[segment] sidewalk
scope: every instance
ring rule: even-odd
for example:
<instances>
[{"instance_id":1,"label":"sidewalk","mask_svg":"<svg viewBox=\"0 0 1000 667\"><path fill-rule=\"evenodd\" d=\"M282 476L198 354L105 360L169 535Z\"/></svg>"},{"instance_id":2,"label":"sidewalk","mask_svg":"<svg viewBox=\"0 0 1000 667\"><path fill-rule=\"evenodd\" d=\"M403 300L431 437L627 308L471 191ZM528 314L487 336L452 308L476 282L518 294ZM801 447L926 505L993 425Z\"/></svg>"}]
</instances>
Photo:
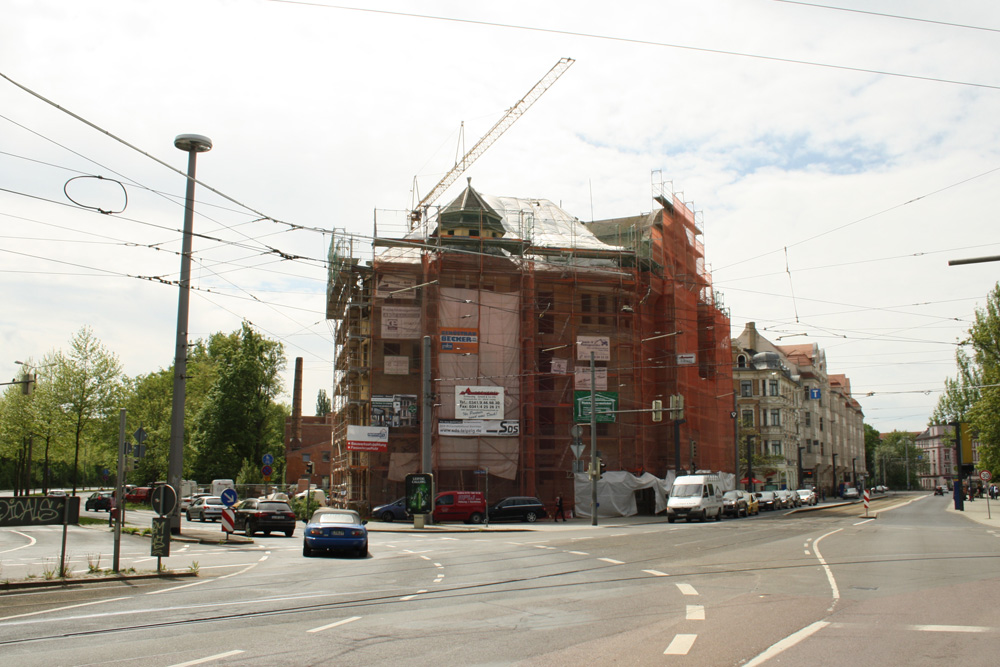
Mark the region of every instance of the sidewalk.
<instances>
[{"instance_id":1,"label":"sidewalk","mask_svg":"<svg viewBox=\"0 0 1000 667\"><path fill-rule=\"evenodd\" d=\"M944 500L948 503L946 511L950 513L963 515L967 518L982 524L994 527L1000 526L1000 501L993 501L986 498L978 498L973 501L964 500L964 511L955 510L955 503L952 496L944 496Z\"/></svg>"}]
</instances>

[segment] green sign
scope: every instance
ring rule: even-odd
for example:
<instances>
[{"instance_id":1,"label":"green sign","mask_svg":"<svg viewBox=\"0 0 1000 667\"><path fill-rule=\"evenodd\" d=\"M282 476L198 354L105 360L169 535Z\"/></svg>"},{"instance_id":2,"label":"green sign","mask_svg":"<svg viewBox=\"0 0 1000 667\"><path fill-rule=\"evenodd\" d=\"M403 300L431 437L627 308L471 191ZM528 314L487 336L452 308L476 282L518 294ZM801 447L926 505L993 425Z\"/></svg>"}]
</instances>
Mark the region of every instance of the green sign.
<instances>
[{"instance_id":1,"label":"green sign","mask_svg":"<svg viewBox=\"0 0 1000 667\"><path fill-rule=\"evenodd\" d=\"M432 474L407 474L405 480L405 499L406 509L413 515L430 514L432 510L433 478Z\"/></svg>"},{"instance_id":2,"label":"green sign","mask_svg":"<svg viewBox=\"0 0 1000 667\"><path fill-rule=\"evenodd\" d=\"M616 419L616 412L618 408L618 392L596 391L594 395L594 400L597 423L614 423ZM581 423L589 423L591 419L591 392L587 390L581 391L574 391L574 422Z\"/></svg>"}]
</instances>

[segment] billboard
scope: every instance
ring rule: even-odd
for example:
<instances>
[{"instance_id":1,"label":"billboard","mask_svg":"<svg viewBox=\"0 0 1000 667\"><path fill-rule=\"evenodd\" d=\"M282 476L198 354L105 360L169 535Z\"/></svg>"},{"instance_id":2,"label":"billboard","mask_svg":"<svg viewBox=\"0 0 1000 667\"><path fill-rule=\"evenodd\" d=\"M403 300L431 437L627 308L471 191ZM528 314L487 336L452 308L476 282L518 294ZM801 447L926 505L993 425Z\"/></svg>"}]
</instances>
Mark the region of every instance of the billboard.
<instances>
[{"instance_id":1,"label":"billboard","mask_svg":"<svg viewBox=\"0 0 1000 667\"><path fill-rule=\"evenodd\" d=\"M382 306L381 311L381 337L391 339L421 339L421 317L420 308L416 306Z\"/></svg>"},{"instance_id":2,"label":"billboard","mask_svg":"<svg viewBox=\"0 0 1000 667\"><path fill-rule=\"evenodd\" d=\"M417 417L418 413L417 394L395 394L393 395L373 395L371 401L371 425L376 426L384 426L394 428L416 426L418 422Z\"/></svg>"},{"instance_id":3,"label":"billboard","mask_svg":"<svg viewBox=\"0 0 1000 667\"><path fill-rule=\"evenodd\" d=\"M610 338L605 336L604 337L590 336L577 336L577 360L590 361L590 353L593 352L595 361L610 361Z\"/></svg>"},{"instance_id":4,"label":"billboard","mask_svg":"<svg viewBox=\"0 0 1000 667\"><path fill-rule=\"evenodd\" d=\"M618 392L596 391L594 395L596 422L601 423L613 423L617 420L615 413L618 408ZM589 423L591 419L591 391L574 391L574 421L578 423Z\"/></svg>"},{"instance_id":5,"label":"billboard","mask_svg":"<svg viewBox=\"0 0 1000 667\"><path fill-rule=\"evenodd\" d=\"M455 385L455 416L459 419L504 419L504 388L496 386L477 386Z\"/></svg>"},{"instance_id":6,"label":"billboard","mask_svg":"<svg viewBox=\"0 0 1000 667\"><path fill-rule=\"evenodd\" d=\"M482 420L478 419L460 420L454 420L440 419L438 423L438 434L444 436L457 436L468 437L489 436L512 437L519 435L519 420Z\"/></svg>"},{"instance_id":7,"label":"billboard","mask_svg":"<svg viewBox=\"0 0 1000 667\"><path fill-rule=\"evenodd\" d=\"M369 426L347 425L347 441L346 450L351 451L387 452L388 448L388 432L389 430L387 426Z\"/></svg>"},{"instance_id":8,"label":"billboard","mask_svg":"<svg viewBox=\"0 0 1000 667\"><path fill-rule=\"evenodd\" d=\"M479 331L475 328L444 328L440 330L440 351L443 353L462 353L477 354L479 351L478 347L479 343Z\"/></svg>"}]
</instances>

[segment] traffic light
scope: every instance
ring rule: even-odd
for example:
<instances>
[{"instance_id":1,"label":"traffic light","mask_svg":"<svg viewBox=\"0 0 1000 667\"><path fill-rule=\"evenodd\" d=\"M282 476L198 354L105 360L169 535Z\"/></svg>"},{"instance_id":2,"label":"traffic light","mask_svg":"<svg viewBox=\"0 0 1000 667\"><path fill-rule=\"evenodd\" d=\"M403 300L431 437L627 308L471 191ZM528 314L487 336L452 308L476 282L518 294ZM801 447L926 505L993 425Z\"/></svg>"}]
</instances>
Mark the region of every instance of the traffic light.
<instances>
[{"instance_id":1,"label":"traffic light","mask_svg":"<svg viewBox=\"0 0 1000 667\"><path fill-rule=\"evenodd\" d=\"M598 467L599 469L598 474L598 478L602 477L606 470L606 465L603 459L599 458L598 461Z\"/></svg>"},{"instance_id":2,"label":"traffic light","mask_svg":"<svg viewBox=\"0 0 1000 667\"><path fill-rule=\"evenodd\" d=\"M670 395L670 403L671 419L675 421L680 421L684 419L684 396L680 394Z\"/></svg>"},{"instance_id":3,"label":"traffic light","mask_svg":"<svg viewBox=\"0 0 1000 667\"><path fill-rule=\"evenodd\" d=\"M652 422L662 422L662 400L657 399L652 401Z\"/></svg>"},{"instance_id":4,"label":"traffic light","mask_svg":"<svg viewBox=\"0 0 1000 667\"><path fill-rule=\"evenodd\" d=\"M690 443L691 459L693 463L697 458L697 441L691 439Z\"/></svg>"}]
</instances>

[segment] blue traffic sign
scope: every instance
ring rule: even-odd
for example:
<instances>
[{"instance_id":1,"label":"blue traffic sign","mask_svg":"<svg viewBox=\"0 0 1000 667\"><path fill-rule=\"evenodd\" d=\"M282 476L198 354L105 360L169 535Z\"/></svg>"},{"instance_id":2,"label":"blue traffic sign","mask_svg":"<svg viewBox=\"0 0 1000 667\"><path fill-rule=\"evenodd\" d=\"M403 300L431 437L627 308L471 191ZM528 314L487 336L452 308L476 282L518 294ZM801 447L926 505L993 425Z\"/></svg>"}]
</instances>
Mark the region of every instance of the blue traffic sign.
<instances>
[{"instance_id":1,"label":"blue traffic sign","mask_svg":"<svg viewBox=\"0 0 1000 667\"><path fill-rule=\"evenodd\" d=\"M222 501L225 506L230 507L236 503L237 499L237 494L235 490L231 488L227 488L222 491L220 495Z\"/></svg>"},{"instance_id":2,"label":"blue traffic sign","mask_svg":"<svg viewBox=\"0 0 1000 667\"><path fill-rule=\"evenodd\" d=\"M269 454L264 454L262 458L262 463L267 466L273 465L274 460L273 455Z\"/></svg>"}]
</instances>

